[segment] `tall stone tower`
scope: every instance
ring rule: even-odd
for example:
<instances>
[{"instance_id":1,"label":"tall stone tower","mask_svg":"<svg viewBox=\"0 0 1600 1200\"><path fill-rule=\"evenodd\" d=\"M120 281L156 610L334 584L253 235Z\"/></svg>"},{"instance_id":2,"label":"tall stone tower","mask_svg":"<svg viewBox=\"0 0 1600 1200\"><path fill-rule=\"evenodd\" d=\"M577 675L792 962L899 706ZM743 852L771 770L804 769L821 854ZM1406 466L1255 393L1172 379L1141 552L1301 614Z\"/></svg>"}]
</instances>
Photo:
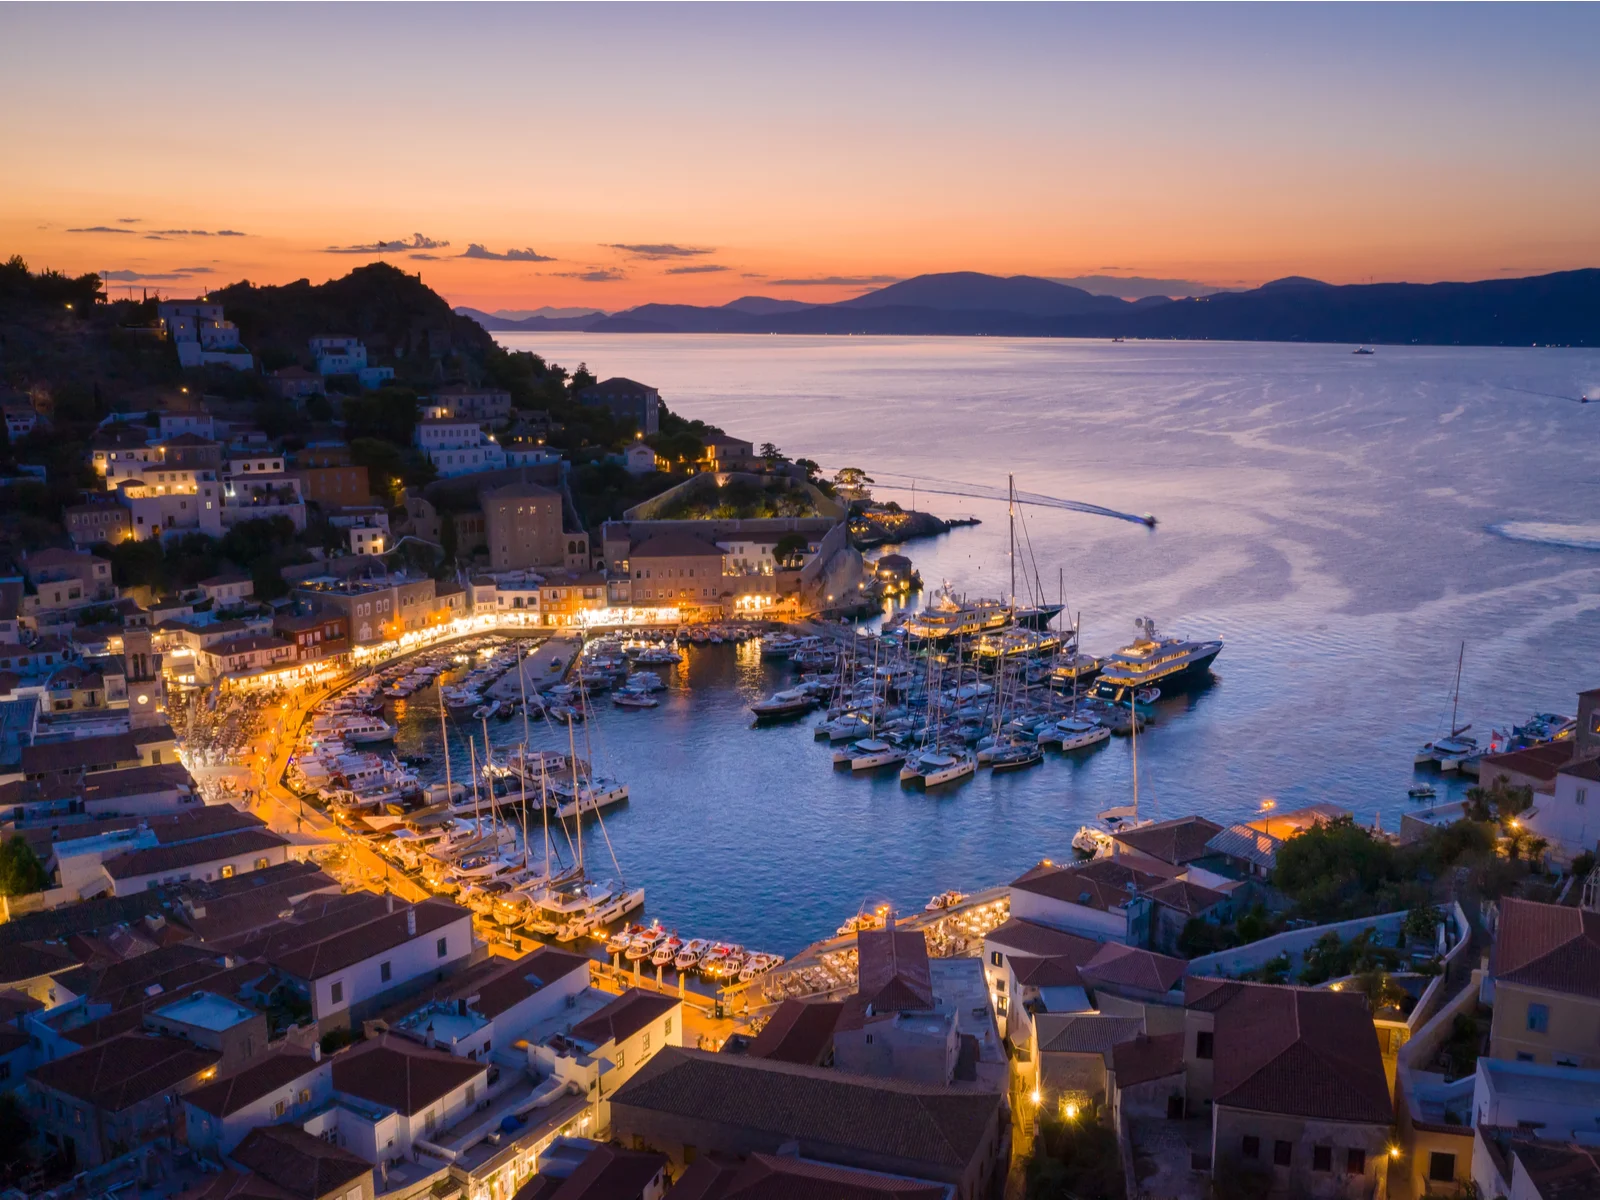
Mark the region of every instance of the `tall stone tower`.
<instances>
[{"instance_id":1,"label":"tall stone tower","mask_svg":"<svg viewBox=\"0 0 1600 1200\"><path fill-rule=\"evenodd\" d=\"M126 628L123 634L124 657L131 729L147 728L162 724L165 719L164 693L161 677L161 657L152 652L152 634L148 628Z\"/></svg>"}]
</instances>

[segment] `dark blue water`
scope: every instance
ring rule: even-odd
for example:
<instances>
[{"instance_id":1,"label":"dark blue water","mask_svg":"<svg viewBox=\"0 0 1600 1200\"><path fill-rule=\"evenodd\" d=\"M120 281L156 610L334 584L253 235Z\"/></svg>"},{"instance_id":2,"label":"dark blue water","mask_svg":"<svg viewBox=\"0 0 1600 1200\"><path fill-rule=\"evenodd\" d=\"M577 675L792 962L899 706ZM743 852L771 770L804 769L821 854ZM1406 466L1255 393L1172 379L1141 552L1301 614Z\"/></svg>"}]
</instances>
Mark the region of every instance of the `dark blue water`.
<instances>
[{"instance_id":1,"label":"dark blue water","mask_svg":"<svg viewBox=\"0 0 1600 1200\"><path fill-rule=\"evenodd\" d=\"M1085 647L1104 652L1128 641L1136 615L1190 636L1226 640L1211 688L1162 708L1140 751L1140 802L1156 817L1202 812L1224 821L1252 813L1269 797L1283 808L1330 800L1393 829L1406 806L1413 748L1448 721L1457 652L1466 643L1461 716L1481 732L1540 710L1572 711L1576 691L1600 683L1600 407L1563 398L1600 393L1600 353L1579 351L1386 348L1358 359L1345 347L860 338L506 336L506 343L657 385L669 407L826 464L1003 487L1010 471L1024 490L1159 515L1157 530L1052 508L1026 507L1026 572L1082 614ZM660 710L601 710L591 727L596 761L628 782L634 799L605 822L628 879L646 885L650 913L679 928L787 952L830 931L868 899L921 905L933 891L1001 882L1043 857L1061 857L1082 821L1131 795L1130 745L1120 738L1075 762L1053 754L1034 771L977 778L935 799L901 788L893 773L872 780L836 774L810 723L751 730L746 704L784 680L747 650L691 647ZM1002 595L1010 580L1004 504L925 492L917 506L944 514L976 513L985 524L907 547L930 586L946 578L969 592ZM521 735L517 721L493 730L495 741ZM907 503L910 491L876 489Z\"/></svg>"}]
</instances>

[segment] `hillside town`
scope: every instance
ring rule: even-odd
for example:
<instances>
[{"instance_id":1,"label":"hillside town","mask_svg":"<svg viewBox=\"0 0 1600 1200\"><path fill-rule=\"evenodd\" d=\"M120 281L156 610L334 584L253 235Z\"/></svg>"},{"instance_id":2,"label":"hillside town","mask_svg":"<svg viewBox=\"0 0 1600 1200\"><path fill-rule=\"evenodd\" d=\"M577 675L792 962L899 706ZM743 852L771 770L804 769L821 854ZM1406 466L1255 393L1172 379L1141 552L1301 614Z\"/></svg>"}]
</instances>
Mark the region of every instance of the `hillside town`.
<instances>
[{"instance_id":1,"label":"hillside town","mask_svg":"<svg viewBox=\"0 0 1600 1200\"><path fill-rule=\"evenodd\" d=\"M912 584L904 555L864 558L851 526L893 527L904 515L864 499L858 480L671 413L656 387L505 354L426 297L388 327L319 326L334 293L237 287L206 298L107 303L97 287L12 266L0 299L40 344L104 344L105 379L6 350L7 567L0 595L0 1183L9 1195L69 1200L128 1195L213 1200L775 1200L790 1197L1421 1200L1433 1196L1561 1200L1600 1195L1600 887L1588 794L1600 781L1600 689L1577 697L1576 717L1514 749L1472 755L1479 782L1462 802L1420 808L1388 832L1326 802L1237 822L1116 814L1056 848L1016 845L1019 873L999 887L937 895L922 912L848 911L838 933L788 958L686 941L657 922L629 924L639 899L533 861L529 813L601 820L603 778L580 761L575 730L607 671L640 707L650 703L647 667L694 643L750 642L806 671L803 713L863 681L866 696L828 711L860 752L886 731L890 704L971 703L994 688L956 653L953 686L937 681L942 651L841 650L829 631ZM392 737L393 698L482 721L484 758L428 784L359 747ZM560 712L573 749L490 759L489 719ZM1116 704L1082 718L1071 667L1071 709L1041 706L1028 745L1109 728ZM1004 692L1015 644L1038 650L1043 634L1009 623L982 676ZM392 268L368 268L374 287L421 287ZM1139 735L1144 714L1129 697L1124 733ZM520 808L521 840L493 812Z\"/></svg>"}]
</instances>

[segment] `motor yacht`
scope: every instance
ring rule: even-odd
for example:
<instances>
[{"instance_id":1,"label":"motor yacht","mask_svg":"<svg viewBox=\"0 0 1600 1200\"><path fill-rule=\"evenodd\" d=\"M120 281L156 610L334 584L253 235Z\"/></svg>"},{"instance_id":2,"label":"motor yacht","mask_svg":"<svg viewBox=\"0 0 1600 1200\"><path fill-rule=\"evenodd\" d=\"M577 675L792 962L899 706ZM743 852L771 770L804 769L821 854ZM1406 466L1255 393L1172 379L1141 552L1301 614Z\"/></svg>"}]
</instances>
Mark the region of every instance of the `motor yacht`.
<instances>
[{"instance_id":1,"label":"motor yacht","mask_svg":"<svg viewBox=\"0 0 1600 1200\"><path fill-rule=\"evenodd\" d=\"M1135 621L1138 634L1132 643L1106 658L1091 694L1094 698L1122 706L1144 688L1158 688L1157 694L1171 695L1205 678L1211 665L1224 647L1220 640L1197 642L1158 634L1152 618L1145 617Z\"/></svg>"},{"instance_id":2,"label":"motor yacht","mask_svg":"<svg viewBox=\"0 0 1600 1200\"><path fill-rule=\"evenodd\" d=\"M900 781L920 783L925 789L960 780L975 773L977 765L976 757L967 751L926 750L907 760L900 773Z\"/></svg>"},{"instance_id":3,"label":"motor yacht","mask_svg":"<svg viewBox=\"0 0 1600 1200\"><path fill-rule=\"evenodd\" d=\"M547 784L547 790L555 805L556 814L563 819L597 812L625 801L629 798L629 789L625 783L597 775L586 783L574 784L571 779L556 779Z\"/></svg>"},{"instance_id":4,"label":"motor yacht","mask_svg":"<svg viewBox=\"0 0 1600 1200\"><path fill-rule=\"evenodd\" d=\"M1055 740L1063 751L1072 751L1087 748L1108 741L1112 732L1106 727L1088 719L1076 717L1067 717L1055 722Z\"/></svg>"},{"instance_id":5,"label":"motor yacht","mask_svg":"<svg viewBox=\"0 0 1600 1200\"><path fill-rule=\"evenodd\" d=\"M751 705L751 710L758 719L772 719L799 715L809 711L817 705L817 700L808 690L796 688L777 692L767 700L759 701Z\"/></svg>"},{"instance_id":6,"label":"motor yacht","mask_svg":"<svg viewBox=\"0 0 1600 1200\"><path fill-rule=\"evenodd\" d=\"M651 952L650 959L653 966L664 967L673 965L684 944L682 939L674 933L656 943Z\"/></svg>"},{"instance_id":7,"label":"motor yacht","mask_svg":"<svg viewBox=\"0 0 1600 1200\"><path fill-rule=\"evenodd\" d=\"M879 738L865 738L844 749L834 753L833 760L836 765L847 765L854 771L872 770L905 762L907 755L906 750Z\"/></svg>"},{"instance_id":8,"label":"motor yacht","mask_svg":"<svg viewBox=\"0 0 1600 1200\"><path fill-rule=\"evenodd\" d=\"M617 707L627 709L650 709L659 707L660 701L641 691L635 691L625 688L617 691L613 696L613 704Z\"/></svg>"},{"instance_id":9,"label":"motor yacht","mask_svg":"<svg viewBox=\"0 0 1600 1200\"><path fill-rule=\"evenodd\" d=\"M1017 770L1036 765L1043 761L1042 752L1036 742L1026 741L1019 741L994 749L991 753L989 764L993 772L1000 773Z\"/></svg>"},{"instance_id":10,"label":"motor yacht","mask_svg":"<svg viewBox=\"0 0 1600 1200\"><path fill-rule=\"evenodd\" d=\"M695 969L708 949L710 943L703 939L691 939L678 952L673 962L674 968L681 973Z\"/></svg>"}]
</instances>

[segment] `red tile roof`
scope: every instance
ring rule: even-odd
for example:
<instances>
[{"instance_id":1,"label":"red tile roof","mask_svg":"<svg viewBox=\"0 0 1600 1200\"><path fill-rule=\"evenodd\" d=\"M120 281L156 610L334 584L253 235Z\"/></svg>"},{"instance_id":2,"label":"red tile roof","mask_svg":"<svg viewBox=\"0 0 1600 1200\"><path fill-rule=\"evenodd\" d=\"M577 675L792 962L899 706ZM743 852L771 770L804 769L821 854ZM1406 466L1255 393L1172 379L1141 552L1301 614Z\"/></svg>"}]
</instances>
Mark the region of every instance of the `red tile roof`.
<instances>
[{"instance_id":1,"label":"red tile roof","mask_svg":"<svg viewBox=\"0 0 1600 1200\"><path fill-rule=\"evenodd\" d=\"M29 1075L39 1083L108 1111L119 1111L176 1088L220 1060L220 1053L196 1047L182 1039L131 1032L37 1067Z\"/></svg>"},{"instance_id":2,"label":"red tile roof","mask_svg":"<svg viewBox=\"0 0 1600 1200\"><path fill-rule=\"evenodd\" d=\"M883 1200L942 1200L949 1193L943 1184L855 1169L788 1155L753 1154L741 1165L711 1163L702 1170L719 1176L711 1188L694 1193L695 1200ZM687 1172L677 1186L682 1187L689 1177Z\"/></svg>"},{"instance_id":3,"label":"red tile roof","mask_svg":"<svg viewBox=\"0 0 1600 1200\"><path fill-rule=\"evenodd\" d=\"M1572 761L1574 754L1574 742L1560 740L1497 754L1484 755L1480 763L1480 778L1492 782L1497 768L1546 783L1553 782L1560 769Z\"/></svg>"},{"instance_id":4,"label":"red tile roof","mask_svg":"<svg viewBox=\"0 0 1600 1200\"><path fill-rule=\"evenodd\" d=\"M603 1144L590 1151L565 1180L552 1190L540 1194L552 1200L637 1200L668 1164L666 1156L656 1153L631 1151Z\"/></svg>"},{"instance_id":5,"label":"red tile roof","mask_svg":"<svg viewBox=\"0 0 1600 1200\"><path fill-rule=\"evenodd\" d=\"M1172 871L1163 864L1145 860L1140 868L1132 868L1123 859L1103 858L1080 864L1037 866L1013 881L1011 887L1049 898L1105 911L1121 908L1130 898L1129 883L1140 891L1148 891L1170 877Z\"/></svg>"},{"instance_id":6,"label":"red tile roof","mask_svg":"<svg viewBox=\"0 0 1600 1200\"><path fill-rule=\"evenodd\" d=\"M570 1037L594 1046L600 1046L613 1041L620 1043L681 1004L676 998L638 989L629 989L594 1013L575 1024L570 1031Z\"/></svg>"},{"instance_id":7,"label":"red tile roof","mask_svg":"<svg viewBox=\"0 0 1600 1200\"><path fill-rule=\"evenodd\" d=\"M231 833L121 854L104 861L102 867L112 879L119 880L186 870L205 865L253 855L287 845L286 838L265 829L248 829Z\"/></svg>"},{"instance_id":8,"label":"red tile roof","mask_svg":"<svg viewBox=\"0 0 1600 1200\"><path fill-rule=\"evenodd\" d=\"M1226 894L1184 880L1169 880L1149 890L1148 894L1152 900L1189 917L1200 915L1226 900Z\"/></svg>"},{"instance_id":9,"label":"red tile roof","mask_svg":"<svg viewBox=\"0 0 1600 1200\"><path fill-rule=\"evenodd\" d=\"M1162 993L1172 990L1186 974L1188 966L1186 961L1139 948L1107 942L1081 970L1082 977L1092 985L1124 986Z\"/></svg>"},{"instance_id":10,"label":"red tile roof","mask_svg":"<svg viewBox=\"0 0 1600 1200\"><path fill-rule=\"evenodd\" d=\"M1184 1032L1150 1036L1142 1034L1131 1040L1113 1046L1113 1065L1117 1086L1121 1088L1172 1076L1184 1071Z\"/></svg>"},{"instance_id":11,"label":"red tile roof","mask_svg":"<svg viewBox=\"0 0 1600 1200\"><path fill-rule=\"evenodd\" d=\"M986 942L991 942L1013 954L1035 956L1070 956L1085 962L1099 949L1100 942L1035 922L1013 917L987 935Z\"/></svg>"},{"instance_id":12,"label":"red tile roof","mask_svg":"<svg viewBox=\"0 0 1600 1200\"><path fill-rule=\"evenodd\" d=\"M428 1049L401 1039L384 1036L358 1045L334 1057L332 1065L334 1088L412 1116L452 1092L486 1073L487 1066L440 1051Z\"/></svg>"},{"instance_id":13,"label":"red tile roof","mask_svg":"<svg viewBox=\"0 0 1600 1200\"><path fill-rule=\"evenodd\" d=\"M1115 1016L1096 1013L1079 1014L1037 1014L1035 1018L1040 1054L1053 1053L1100 1054L1108 1056L1116 1044L1133 1039L1141 1034L1144 1025L1143 1018L1132 1016Z\"/></svg>"},{"instance_id":14,"label":"red tile roof","mask_svg":"<svg viewBox=\"0 0 1600 1200\"><path fill-rule=\"evenodd\" d=\"M1600 914L1514 898L1503 899L1491 962L1491 974L1497 980L1600 1000Z\"/></svg>"},{"instance_id":15,"label":"red tile roof","mask_svg":"<svg viewBox=\"0 0 1600 1200\"><path fill-rule=\"evenodd\" d=\"M919 1163L944 1173L963 1172L971 1165L995 1127L1003 1101L1000 1092L853 1076L830 1070L668 1046L658 1053L612 1095L613 1125L627 1131L633 1110L738 1128L751 1148L790 1141L828 1146L834 1154L862 1153L879 1162Z\"/></svg>"},{"instance_id":16,"label":"red tile roof","mask_svg":"<svg viewBox=\"0 0 1600 1200\"><path fill-rule=\"evenodd\" d=\"M817 1065L825 1057L844 1005L836 1001L808 1001L791 998L783 1002L745 1052L748 1056L804 1065Z\"/></svg>"},{"instance_id":17,"label":"red tile roof","mask_svg":"<svg viewBox=\"0 0 1600 1200\"><path fill-rule=\"evenodd\" d=\"M934 1004L930 967L925 936L921 931L896 928L861 930L857 935L858 953L858 979L857 996L876 1013L930 1010Z\"/></svg>"},{"instance_id":18,"label":"red tile roof","mask_svg":"<svg viewBox=\"0 0 1600 1200\"><path fill-rule=\"evenodd\" d=\"M185 1100L203 1111L218 1117L226 1117L263 1098L286 1088L296 1080L319 1068L310 1054L290 1051L268 1055L248 1065L234 1074L218 1079L187 1094Z\"/></svg>"},{"instance_id":19,"label":"red tile roof","mask_svg":"<svg viewBox=\"0 0 1600 1200\"><path fill-rule=\"evenodd\" d=\"M1184 1007L1206 1012L1214 1012L1230 1001L1249 984L1220 977L1186 976L1184 980Z\"/></svg>"},{"instance_id":20,"label":"red tile roof","mask_svg":"<svg viewBox=\"0 0 1600 1200\"><path fill-rule=\"evenodd\" d=\"M284 936L291 947L271 954L269 961L287 973L303 980L319 979L418 938L426 937L455 922L471 919L469 911L442 899L429 898L413 906L396 905L393 913L385 912L361 924L341 929L309 945L289 933ZM416 912L415 935L408 932L407 909ZM462 944L451 957L461 957L469 948Z\"/></svg>"},{"instance_id":21,"label":"red tile roof","mask_svg":"<svg viewBox=\"0 0 1600 1200\"><path fill-rule=\"evenodd\" d=\"M1214 1050L1214 1101L1216 1105L1316 1119L1389 1125L1395 1116L1377 1037L1365 997L1352 993L1258 985L1244 987L1217 1011Z\"/></svg>"},{"instance_id":22,"label":"red tile roof","mask_svg":"<svg viewBox=\"0 0 1600 1200\"><path fill-rule=\"evenodd\" d=\"M292 1125L272 1125L253 1128L228 1157L298 1200L316 1200L342 1189L370 1175L373 1166L356 1155Z\"/></svg>"},{"instance_id":23,"label":"red tile roof","mask_svg":"<svg viewBox=\"0 0 1600 1200\"><path fill-rule=\"evenodd\" d=\"M1037 988L1086 985L1080 970L1084 957L1076 955L1045 957L1019 957L1011 964L1018 984Z\"/></svg>"},{"instance_id":24,"label":"red tile roof","mask_svg":"<svg viewBox=\"0 0 1600 1200\"><path fill-rule=\"evenodd\" d=\"M1183 865L1207 854L1206 843L1222 830L1222 826L1201 816L1195 815L1160 822L1114 834L1113 839L1120 844L1172 865Z\"/></svg>"}]
</instances>

